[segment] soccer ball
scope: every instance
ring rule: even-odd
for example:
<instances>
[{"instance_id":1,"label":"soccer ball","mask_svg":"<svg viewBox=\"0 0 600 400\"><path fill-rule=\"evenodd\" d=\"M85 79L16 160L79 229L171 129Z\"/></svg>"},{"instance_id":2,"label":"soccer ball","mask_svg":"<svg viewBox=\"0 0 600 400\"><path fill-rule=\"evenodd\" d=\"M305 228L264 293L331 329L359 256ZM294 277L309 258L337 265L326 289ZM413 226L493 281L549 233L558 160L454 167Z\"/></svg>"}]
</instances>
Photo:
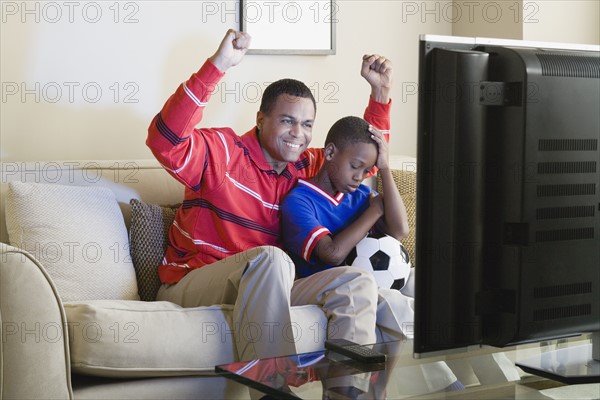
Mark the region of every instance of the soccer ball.
<instances>
[{"instance_id":1,"label":"soccer ball","mask_svg":"<svg viewBox=\"0 0 600 400\"><path fill-rule=\"evenodd\" d=\"M410 274L411 264L408 253L402 244L393 237L385 235L381 237L376 237L372 235L368 235L360 241L347 257L345 264L351 266L361 268L373 273L377 283L380 288L390 288L399 290L403 288L407 281Z\"/></svg>"}]
</instances>

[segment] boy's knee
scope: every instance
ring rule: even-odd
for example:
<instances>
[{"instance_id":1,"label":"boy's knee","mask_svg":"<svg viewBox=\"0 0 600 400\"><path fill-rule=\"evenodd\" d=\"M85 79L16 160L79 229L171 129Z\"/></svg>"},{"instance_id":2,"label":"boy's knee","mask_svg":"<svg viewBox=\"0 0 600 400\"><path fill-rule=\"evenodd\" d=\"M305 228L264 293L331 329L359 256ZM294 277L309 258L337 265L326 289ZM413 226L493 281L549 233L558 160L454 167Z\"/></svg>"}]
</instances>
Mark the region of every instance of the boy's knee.
<instances>
[{"instance_id":1,"label":"boy's knee","mask_svg":"<svg viewBox=\"0 0 600 400\"><path fill-rule=\"evenodd\" d=\"M348 273L356 275L356 279L360 279L363 280L368 281L374 285L376 286L377 284L375 279L373 273L361 268L350 266L347 266L343 267L347 272Z\"/></svg>"},{"instance_id":2,"label":"boy's knee","mask_svg":"<svg viewBox=\"0 0 600 400\"><path fill-rule=\"evenodd\" d=\"M361 289L359 290L366 296L370 296L376 299L378 291L378 285L372 273L363 269L355 267L350 266L344 267L346 274L350 274L352 278L350 282L357 287Z\"/></svg>"}]
</instances>

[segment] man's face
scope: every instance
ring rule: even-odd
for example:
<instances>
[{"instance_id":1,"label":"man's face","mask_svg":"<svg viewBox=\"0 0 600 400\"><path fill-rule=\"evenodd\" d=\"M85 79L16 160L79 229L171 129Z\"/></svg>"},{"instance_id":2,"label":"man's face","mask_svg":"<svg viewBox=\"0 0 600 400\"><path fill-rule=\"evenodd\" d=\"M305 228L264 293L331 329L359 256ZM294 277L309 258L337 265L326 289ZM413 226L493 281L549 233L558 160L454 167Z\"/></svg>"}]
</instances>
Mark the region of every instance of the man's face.
<instances>
[{"instance_id":1,"label":"man's face","mask_svg":"<svg viewBox=\"0 0 600 400\"><path fill-rule=\"evenodd\" d=\"M327 171L334 192L347 193L355 191L371 170L377 161L378 153L377 146L373 143L355 143L347 145L341 150L330 143L326 149L326 154L328 158Z\"/></svg>"},{"instance_id":2,"label":"man's face","mask_svg":"<svg viewBox=\"0 0 600 400\"><path fill-rule=\"evenodd\" d=\"M275 170L282 171L287 163L297 161L301 154L308 146L312 138L312 128L315 117L315 108L311 99L287 95L279 96L269 115L259 111L257 115L257 125L259 129L259 141L267 161L272 164Z\"/></svg>"}]
</instances>

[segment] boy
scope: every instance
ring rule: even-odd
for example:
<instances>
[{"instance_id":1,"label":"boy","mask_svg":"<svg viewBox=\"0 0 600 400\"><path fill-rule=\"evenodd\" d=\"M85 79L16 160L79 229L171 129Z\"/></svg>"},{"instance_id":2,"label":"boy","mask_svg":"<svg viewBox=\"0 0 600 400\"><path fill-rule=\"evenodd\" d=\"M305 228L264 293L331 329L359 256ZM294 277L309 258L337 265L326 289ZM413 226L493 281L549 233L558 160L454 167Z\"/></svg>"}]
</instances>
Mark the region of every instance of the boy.
<instances>
[{"instance_id":1,"label":"boy","mask_svg":"<svg viewBox=\"0 0 600 400\"><path fill-rule=\"evenodd\" d=\"M288 194L282 205L282 231L284 244L295 264L297 277L304 278L332 268L347 268L339 267L356 244L373 229L377 232L387 234L399 240L408 233L407 214L401 197L395 186L389 166L388 146L382 132L372 127L363 119L356 117L346 117L337 121L331 128L326 139L324 164L318 173L309 180L300 179L297 186ZM384 298L391 308L396 319L391 318L388 326L383 326L378 318L379 329L388 329L392 332L401 332L411 337L413 317L413 300L404 296L397 290L379 289L379 302ZM367 186L361 183L375 165L378 169L382 179L385 196L375 193Z\"/></svg>"}]
</instances>

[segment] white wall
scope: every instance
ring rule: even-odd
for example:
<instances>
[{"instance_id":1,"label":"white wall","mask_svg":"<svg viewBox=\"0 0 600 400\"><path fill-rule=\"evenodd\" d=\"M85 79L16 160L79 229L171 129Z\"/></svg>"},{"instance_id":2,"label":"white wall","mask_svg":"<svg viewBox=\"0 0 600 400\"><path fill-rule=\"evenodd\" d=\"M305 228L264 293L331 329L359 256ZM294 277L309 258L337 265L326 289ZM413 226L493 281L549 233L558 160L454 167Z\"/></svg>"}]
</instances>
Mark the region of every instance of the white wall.
<instances>
[{"instance_id":1,"label":"white wall","mask_svg":"<svg viewBox=\"0 0 600 400\"><path fill-rule=\"evenodd\" d=\"M239 26L237 0L215 1L1 1L0 70L2 87L0 109L0 156L3 161L29 160L136 159L153 158L144 143L148 125L172 92L212 54L227 29ZM418 34L464 34L484 36L498 27L490 19L493 6L473 25L465 13L458 20L453 13L460 1L337 0L337 55L322 56L247 55L242 64L229 71L205 112L204 126L231 126L241 134L252 127L261 94L268 82L285 77L300 79L315 91L319 106L312 145L321 146L329 126L341 116L362 115L367 98L368 86L359 75L361 56L366 53L380 53L394 61L395 83L393 95L391 153L416 156L417 74ZM598 1L555 1L572 4L547 15L544 1L539 2L540 24L526 29L526 39L556 40L557 34L579 42L598 33ZM509 22L496 36L504 37L519 26ZM479 16L486 2L478 2ZM525 11L529 2L518 0Z\"/></svg>"},{"instance_id":2,"label":"white wall","mask_svg":"<svg viewBox=\"0 0 600 400\"><path fill-rule=\"evenodd\" d=\"M523 28L523 39L534 41L547 41L573 43L600 44L600 0L582 0L556 1L547 0L543 1L527 3L523 14L530 17L524 19Z\"/></svg>"},{"instance_id":3,"label":"white wall","mask_svg":"<svg viewBox=\"0 0 600 400\"><path fill-rule=\"evenodd\" d=\"M487 0L473 1L455 0L452 4L454 13L452 19L453 25L452 34L458 36L474 36L535 41L593 44L600 44L600 1L596 0Z\"/></svg>"},{"instance_id":4,"label":"white wall","mask_svg":"<svg viewBox=\"0 0 600 400\"><path fill-rule=\"evenodd\" d=\"M237 16L238 1L126 1L70 2L2 1L1 72L2 89L0 142L2 160L140 159L153 157L144 145L148 125L178 84L189 77L216 48L226 30L240 25ZM243 63L228 72L206 111L203 126L231 126L241 134L253 126L260 96L267 83L283 77L292 77L303 81L314 90L318 101L318 110L313 145L321 146L329 126L339 117L351 114L362 115L368 95L368 86L358 74L363 53L378 52L394 60L396 79L394 95L392 153L412 155L416 153L416 117L417 41L420 33L451 34L450 22L430 20L421 23L420 9L406 8L419 3L396 1L343 1L338 1L337 54L326 56L285 56L247 55Z\"/></svg>"},{"instance_id":5,"label":"white wall","mask_svg":"<svg viewBox=\"0 0 600 400\"><path fill-rule=\"evenodd\" d=\"M454 9L452 34L456 36L474 36L520 40L523 39L523 17L522 12L523 0L505 0L497 1L491 0L471 1L469 0L465 1L462 0L453 2Z\"/></svg>"}]
</instances>

